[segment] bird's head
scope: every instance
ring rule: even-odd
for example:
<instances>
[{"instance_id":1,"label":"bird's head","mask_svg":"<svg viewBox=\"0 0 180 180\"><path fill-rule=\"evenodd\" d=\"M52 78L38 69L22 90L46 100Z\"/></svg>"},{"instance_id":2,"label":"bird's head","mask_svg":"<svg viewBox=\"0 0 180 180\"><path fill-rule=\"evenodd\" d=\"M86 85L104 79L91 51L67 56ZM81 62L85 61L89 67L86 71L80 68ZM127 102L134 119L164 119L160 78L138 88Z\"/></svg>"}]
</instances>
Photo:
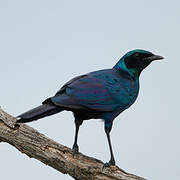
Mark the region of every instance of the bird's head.
<instances>
[{"instance_id":1,"label":"bird's head","mask_svg":"<svg viewBox=\"0 0 180 180\"><path fill-rule=\"evenodd\" d=\"M139 76L143 69L145 69L151 62L155 60L159 60L163 59L163 57L158 55L156 55L148 51L137 49L135 50L130 51L123 56L114 67L118 69L121 69L127 71L132 75L138 77L140 77Z\"/></svg>"}]
</instances>

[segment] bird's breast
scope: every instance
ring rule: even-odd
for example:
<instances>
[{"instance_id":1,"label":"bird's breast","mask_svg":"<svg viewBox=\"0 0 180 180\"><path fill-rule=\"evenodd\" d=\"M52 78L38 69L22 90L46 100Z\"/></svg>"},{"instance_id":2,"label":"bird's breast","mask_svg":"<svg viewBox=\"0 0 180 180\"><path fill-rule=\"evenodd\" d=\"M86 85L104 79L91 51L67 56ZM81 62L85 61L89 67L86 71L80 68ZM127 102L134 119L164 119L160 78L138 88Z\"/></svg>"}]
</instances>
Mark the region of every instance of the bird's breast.
<instances>
[{"instance_id":1,"label":"bird's breast","mask_svg":"<svg viewBox=\"0 0 180 180\"><path fill-rule=\"evenodd\" d=\"M139 83L135 81L129 80L122 81L124 80L122 80L118 82L120 83L113 84L109 84L108 87L108 91L110 92L111 96L118 105L119 106L126 109L127 108L132 105L135 101L138 95L139 89Z\"/></svg>"}]
</instances>

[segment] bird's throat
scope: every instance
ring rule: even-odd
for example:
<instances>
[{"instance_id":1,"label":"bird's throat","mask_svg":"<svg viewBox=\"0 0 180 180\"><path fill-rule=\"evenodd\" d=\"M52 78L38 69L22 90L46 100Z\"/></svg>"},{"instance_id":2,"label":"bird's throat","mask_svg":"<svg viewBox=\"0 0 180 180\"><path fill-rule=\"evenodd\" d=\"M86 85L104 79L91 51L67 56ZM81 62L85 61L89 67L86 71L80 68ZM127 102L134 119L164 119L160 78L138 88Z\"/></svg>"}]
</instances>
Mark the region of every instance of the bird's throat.
<instances>
[{"instance_id":1,"label":"bird's throat","mask_svg":"<svg viewBox=\"0 0 180 180\"><path fill-rule=\"evenodd\" d=\"M143 71L135 68L130 68L132 69L128 69L128 71L131 75L132 76L136 79L139 78L139 77L141 73Z\"/></svg>"}]
</instances>

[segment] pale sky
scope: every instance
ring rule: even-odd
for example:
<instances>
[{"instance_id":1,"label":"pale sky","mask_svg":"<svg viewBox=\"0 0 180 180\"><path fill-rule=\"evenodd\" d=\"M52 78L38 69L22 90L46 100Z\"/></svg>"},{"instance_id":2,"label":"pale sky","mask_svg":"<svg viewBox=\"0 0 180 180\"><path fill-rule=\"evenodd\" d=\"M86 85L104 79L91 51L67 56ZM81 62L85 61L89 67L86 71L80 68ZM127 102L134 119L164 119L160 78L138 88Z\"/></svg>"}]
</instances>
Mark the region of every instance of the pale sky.
<instances>
[{"instance_id":1,"label":"pale sky","mask_svg":"<svg viewBox=\"0 0 180 180\"><path fill-rule=\"evenodd\" d=\"M164 61L153 62L141 75L139 96L135 104L118 116L114 122L111 134L116 164L125 171L153 180L180 180L180 138L179 102L180 98L179 71L180 62L179 58L180 36L180 1L153 0L149 1L138 0L134 1L128 0L124 1L116 0L93 0L89 1L81 0L33 0L29 1L17 0L0 0L0 60L1 64L0 79L1 85L0 106L9 113L15 116L40 104L44 99L55 94L58 89L67 81L77 75L83 74L91 71L113 67L120 57L130 50L138 48L148 50L165 57ZM1 179L12 180L10 179L27 180L37 179L72 180L70 176L62 174L36 160L31 159L8 144L0 143L0 159ZM105 162L109 160L109 151L103 123L99 120L84 121L79 133L79 141L80 151L86 155L97 158ZM33 122L28 124L52 139L67 146L72 147L74 136L74 120L71 112L62 112L62 113Z\"/></svg>"}]
</instances>

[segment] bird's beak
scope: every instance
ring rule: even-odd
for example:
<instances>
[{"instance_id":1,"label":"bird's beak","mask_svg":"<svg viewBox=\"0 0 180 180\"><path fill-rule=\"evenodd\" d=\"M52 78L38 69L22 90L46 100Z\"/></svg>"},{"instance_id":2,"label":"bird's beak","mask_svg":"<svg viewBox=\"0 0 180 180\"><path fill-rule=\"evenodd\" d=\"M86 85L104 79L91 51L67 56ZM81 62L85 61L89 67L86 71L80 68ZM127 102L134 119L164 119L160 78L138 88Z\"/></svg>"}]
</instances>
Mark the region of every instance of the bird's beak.
<instances>
[{"instance_id":1,"label":"bird's beak","mask_svg":"<svg viewBox=\"0 0 180 180\"><path fill-rule=\"evenodd\" d=\"M157 60L161 60L165 58L164 57L157 55L153 55L153 56L146 58L146 60L151 61Z\"/></svg>"}]
</instances>

